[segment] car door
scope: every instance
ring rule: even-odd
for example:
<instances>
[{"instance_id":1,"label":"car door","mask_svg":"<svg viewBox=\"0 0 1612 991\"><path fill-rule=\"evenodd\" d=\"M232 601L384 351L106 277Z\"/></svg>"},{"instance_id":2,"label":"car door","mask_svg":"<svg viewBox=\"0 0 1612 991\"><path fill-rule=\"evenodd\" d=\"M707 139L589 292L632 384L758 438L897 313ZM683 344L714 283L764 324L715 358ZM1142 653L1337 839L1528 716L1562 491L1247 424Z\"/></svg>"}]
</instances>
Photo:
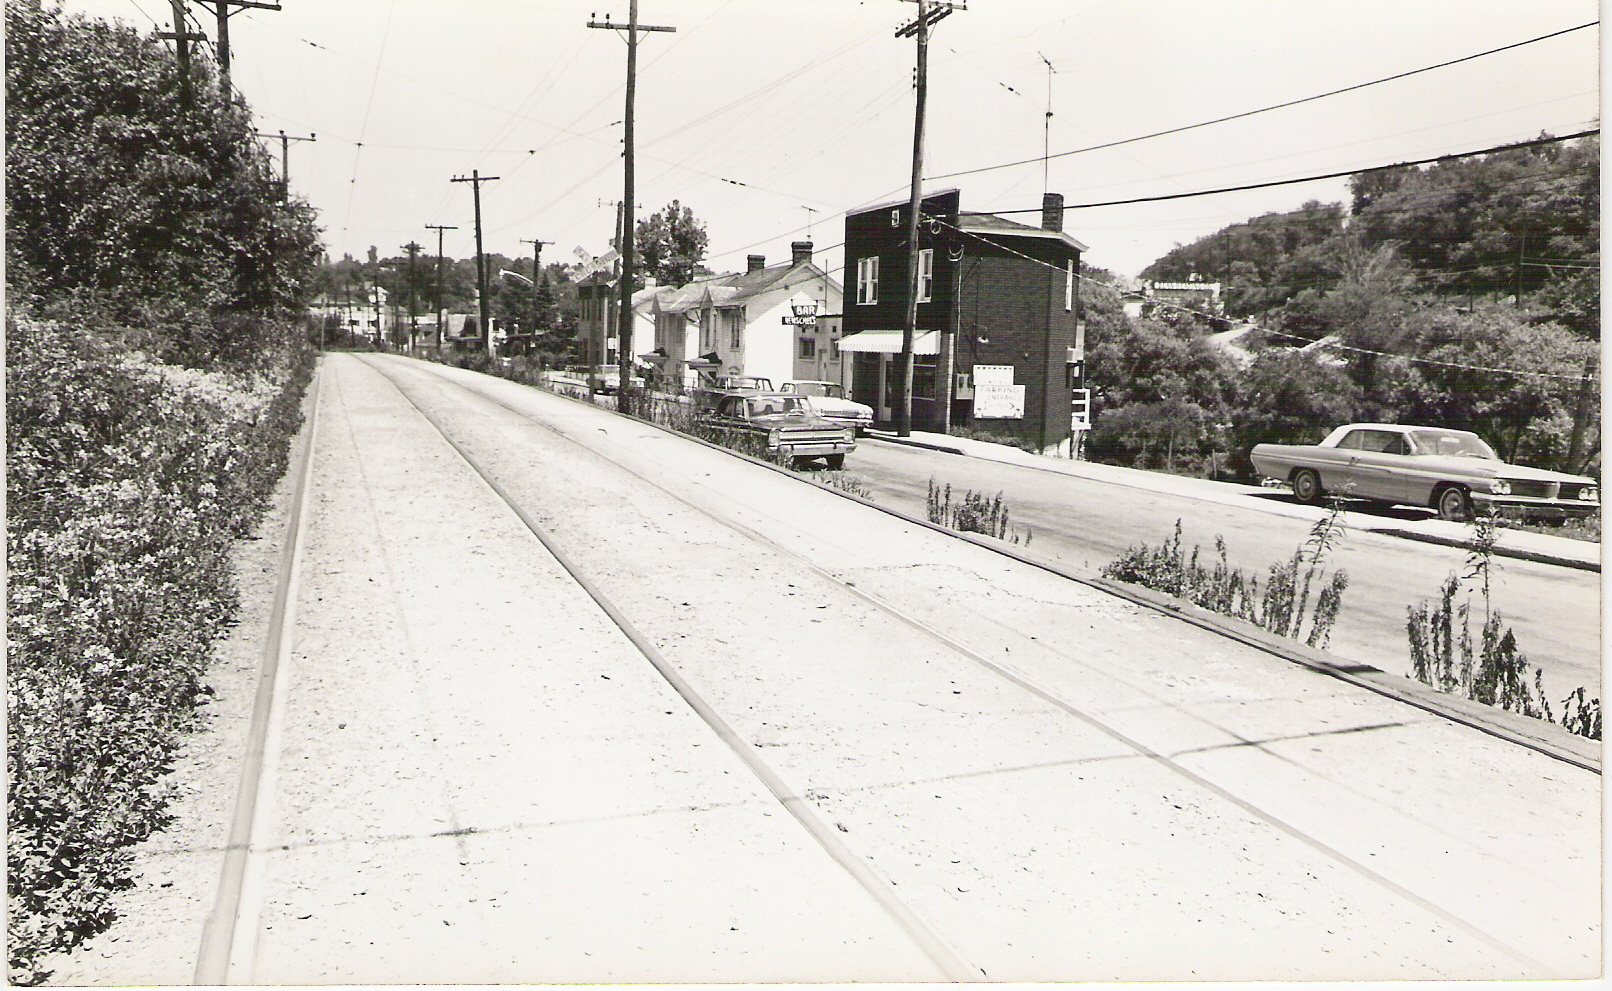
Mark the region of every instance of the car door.
<instances>
[{"instance_id":1,"label":"car door","mask_svg":"<svg viewBox=\"0 0 1612 991\"><path fill-rule=\"evenodd\" d=\"M1406 476L1409 466L1407 459L1410 449L1402 434L1396 431L1379 429L1360 430L1359 447L1351 452L1351 475L1356 484L1354 495L1386 502L1403 502L1406 497Z\"/></svg>"}]
</instances>

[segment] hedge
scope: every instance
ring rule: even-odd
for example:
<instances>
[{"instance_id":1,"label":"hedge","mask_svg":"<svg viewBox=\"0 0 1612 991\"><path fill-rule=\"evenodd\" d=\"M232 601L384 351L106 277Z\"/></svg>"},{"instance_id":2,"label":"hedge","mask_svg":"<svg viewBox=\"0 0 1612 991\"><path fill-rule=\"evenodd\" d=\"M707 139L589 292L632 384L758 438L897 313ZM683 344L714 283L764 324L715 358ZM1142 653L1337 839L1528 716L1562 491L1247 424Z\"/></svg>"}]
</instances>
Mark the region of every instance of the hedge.
<instances>
[{"instance_id":1,"label":"hedge","mask_svg":"<svg viewBox=\"0 0 1612 991\"><path fill-rule=\"evenodd\" d=\"M38 965L43 954L70 948L112 921L111 892L131 885L132 846L164 824L168 793L163 779L188 732L203 724L207 691L204 679L213 643L225 635L237 610L229 549L259 525L301 419L301 397L312 374L313 354L295 344L291 328L267 330L262 338L279 341L244 368L206 371L163 364L80 326L13 316L7 322L8 790L8 924L10 977L15 983L37 983L49 976Z\"/></svg>"}]
</instances>

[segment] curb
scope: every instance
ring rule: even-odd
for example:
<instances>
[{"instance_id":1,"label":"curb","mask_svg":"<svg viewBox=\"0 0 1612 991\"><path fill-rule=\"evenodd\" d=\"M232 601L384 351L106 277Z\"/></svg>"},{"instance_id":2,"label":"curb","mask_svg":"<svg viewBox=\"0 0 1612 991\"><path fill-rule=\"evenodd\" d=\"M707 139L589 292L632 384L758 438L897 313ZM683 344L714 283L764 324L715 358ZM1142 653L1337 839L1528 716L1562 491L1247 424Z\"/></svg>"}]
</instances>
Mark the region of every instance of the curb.
<instances>
[{"instance_id":1,"label":"curb","mask_svg":"<svg viewBox=\"0 0 1612 991\"><path fill-rule=\"evenodd\" d=\"M1603 572L1599 561L1585 561L1544 552L1498 545L1492 551L1497 556L1597 573ZM1463 548L1469 546L1465 540L1421 533L1415 531L1389 527L1363 527L1365 532L1454 548ZM871 433L868 438L895 444L969 457L967 452L959 448L931 442ZM1046 468L1017 461L999 461L998 463L1009 464L1041 471L1051 471Z\"/></svg>"}]
</instances>

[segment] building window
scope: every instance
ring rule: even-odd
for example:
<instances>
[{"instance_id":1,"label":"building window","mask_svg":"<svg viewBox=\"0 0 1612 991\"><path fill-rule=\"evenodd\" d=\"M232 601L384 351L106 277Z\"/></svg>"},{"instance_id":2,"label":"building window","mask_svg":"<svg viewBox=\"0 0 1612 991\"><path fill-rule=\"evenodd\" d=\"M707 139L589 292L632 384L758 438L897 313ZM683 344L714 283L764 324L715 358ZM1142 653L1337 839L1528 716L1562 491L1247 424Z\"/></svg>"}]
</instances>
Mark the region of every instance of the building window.
<instances>
[{"instance_id":1,"label":"building window","mask_svg":"<svg viewBox=\"0 0 1612 991\"><path fill-rule=\"evenodd\" d=\"M857 302L862 305L877 304L878 297L879 257L875 256L859 259L857 271Z\"/></svg>"},{"instance_id":2,"label":"building window","mask_svg":"<svg viewBox=\"0 0 1612 991\"><path fill-rule=\"evenodd\" d=\"M798 358L802 359L809 360L816 358L816 342L814 338L808 337L800 337L799 342Z\"/></svg>"},{"instance_id":3,"label":"building window","mask_svg":"<svg viewBox=\"0 0 1612 991\"><path fill-rule=\"evenodd\" d=\"M1065 302L1064 307L1066 311L1072 311L1074 299L1074 260L1070 259L1066 261Z\"/></svg>"},{"instance_id":4,"label":"building window","mask_svg":"<svg viewBox=\"0 0 1612 991\"><path fill-rule=\"evenodd\" d=\"M934 249L921 249L918 256L918 302L922 303L931 301L932 297L934 278Z\"/></svg>"},{"instance_id":5,"label":"building window","mask_svg":"<svg viewBox=\"0 0 1612 991\"><path fill-rule=\"evenodd\" d=\"M736 310L728 312L728 318L730 325L730 347L735 350L742 348L743 314L743 310Z\"/></svg>"}]
</instances>

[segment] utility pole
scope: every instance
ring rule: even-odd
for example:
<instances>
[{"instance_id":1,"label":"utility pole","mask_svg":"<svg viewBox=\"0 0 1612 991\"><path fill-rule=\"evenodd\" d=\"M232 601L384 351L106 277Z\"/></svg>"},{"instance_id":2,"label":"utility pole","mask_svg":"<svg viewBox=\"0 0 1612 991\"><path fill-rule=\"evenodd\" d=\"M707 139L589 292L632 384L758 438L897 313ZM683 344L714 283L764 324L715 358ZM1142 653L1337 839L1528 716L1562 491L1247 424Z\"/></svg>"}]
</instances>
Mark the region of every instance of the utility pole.
<instances>
[{"instance_id":1,"label":"utility pole","mask_svg":"<svg viewBox=\"0 0 1612 991\"><path fill-rule=\"evenodd\" d=\"M451 182L469 182L473 184L473 191L478 289L478 317L488 356L493 358L495 347L489 317L489 303L485 259L483 248L483 234L481 214L480 187L483 182L496 180L501 177L480 177L478 171L473 169L472 177L455 177Z\"/></svg>"},{"instance_id":2,"label":"utility pole","mask_svg":"<svg viewBox=\"0 0 1612 991\"><path fill-rule=\"evenodd\" d=\"M408 276L409 281L408 286L409 292L408 301L409 331L407 341L408 348L412 352L415 346L416 322L416 258L422 247L412 240L402 248L408 252L409 261Z\"/></svg>"},{"instance_id":3,"label":"utility pole","mask_svg":"<svg viewBox=\"0 0 1612 991\"><path fill-rule=\"evenodd\" d=\"M282 9L278 3L261 2L257 0L197 0L215 12L217 23L217 36L216 45L220 76L221 96L226 105L233 102L230 71L229 17L245 8L264 9L278 11Z\"/></svg>"},{"instance_id":4,"label":"utility pole","mask_svg":"<svg viewBox=\"0 0 1612 991\"><path fill-rule=\"evenodd\" d=\"M174 28L172 32L157 32L158 37L176 41L176 57L180 79L180 97L182 109L189 111L193 106L192 79L190 69L190 41L206 41L204 34L186 31L187 11L184 0L171 0L171 6Z\"/></svg>"},{"instance_id":5,"label":"utility pole","mask_svg":"<svg viewBox=\"0 0 1612 991\"><path fill-rule=\"evenodd\" d=\"M457 230L457 226L431 225L425 225L429 229L436 230L438 234L439 248L437 254L435 304L437 319L437 344L440 349L444 344L443 311L442 293L443 281L442 271L443 261L443 231L448 230Z\"/></svg>"},{"instance_id":6,"label":"utility pole","mask_svg":"<svg viewBox=\"0 0 1612 991\"><path fill-rule=\"evenodd\" d=\"M312 133L306 137L298 136L288 136L283 129L276 135L259 132L254 132L256 137L265 138L279 137L282 149L282 201L289 199L289 175L288 150L290 141L316 141L316 135Z\"/></svg>"},{"instance_id":7,"label":"utility pole","mask_svg":"<svg viewBox=\"0 0 1612 991\"><path fill-rule=\"evenodd\" d=\"M540 257L542 247L547 244L553 244L554 242L535 239L521 239L523 243L528 243L533 245L534 252L531 333L534 335L538 333L541 303L537 290L541 271L540 266Z\"/></svg>"},{"instance_id":8,"label":"utility pole","mask_svg":"<svg viewBox=\"0 0 1612 991\"><path fill-rule=\"evenodd\" d=\"M620 384L618 390L618 407L623 413L630 409L631 375L633 367L632 344L632 305L635 253L633 241L634 165L634 115L638 36L640 32L676 32L676 27L639 25L638 20L638 0L630 0L628 25L620 25L608 19L603 21L589 20L588 28L618 30L626 28L628 50L624 126L624 186L621 254L622 258L620 316L618 330L618 351Z\"/></svg>"},{"instance_id":9,"label":"utility pole","mask_svg":"<svg viewBox=\"0 0 1612 991\"><path fill-rule=\"evenodd\" d=\"M1598 354L1593 352L1587 357L1580 385L1574 412L1566 464L1562 470L1572 473L1579 473L1581 469L1580 460L1583 454L1585 430L1591 414L1592 404L1596 390L1593 388L1598 369Z\"/></svg>"},{"instance_id":10,"label":"utility pole","mask_svg":"<svg viewBox=\"0 0 1612 991\"><path fill-rule=\"evenodd\" d=\"M897 31L895 37L917 36L917 48L915 82L916 99L908 229L908 297L902 344L901 394L896 413L897 436L910 437L914 375L914 356L919 288L919 225L922 195L922 171L927 80L928 34L930 26L956 9L967 9L941 0L909 0L918 4L918 18Z\"/></svg>"}]
</instances>

